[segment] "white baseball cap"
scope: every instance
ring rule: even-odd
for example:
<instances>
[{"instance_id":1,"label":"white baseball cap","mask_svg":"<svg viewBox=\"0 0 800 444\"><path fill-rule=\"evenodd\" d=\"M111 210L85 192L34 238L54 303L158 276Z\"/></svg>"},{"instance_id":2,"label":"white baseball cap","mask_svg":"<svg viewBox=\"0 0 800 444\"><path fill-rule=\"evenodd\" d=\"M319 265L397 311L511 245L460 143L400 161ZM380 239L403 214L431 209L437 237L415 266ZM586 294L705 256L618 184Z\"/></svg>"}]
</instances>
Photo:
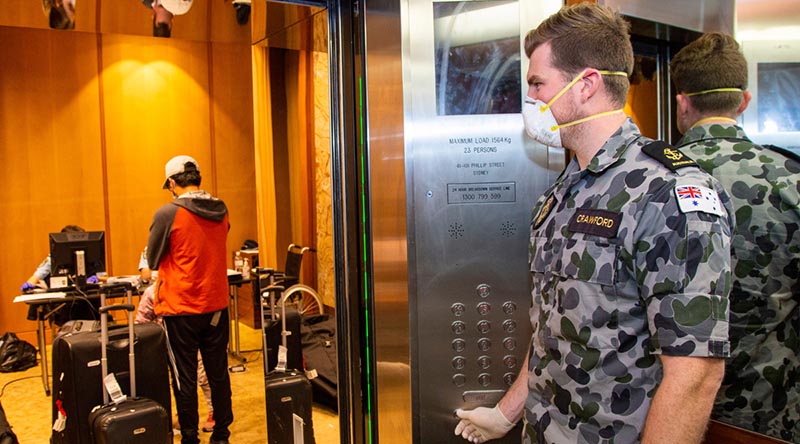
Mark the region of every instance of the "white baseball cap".
<instances>
[{"instance_id":1,"label":"white baseball cap","mask_svg":"<svg viewBox=\"0 0 800 444\"><path fill-rule=\"evenodd\" d=\"M174 157L167 162L165 166L165 181L162 188L169 189L169 179L173 176L187 171L187 166L189 166L189 170L200 172L197 161L192 157L185 155L180 155ZM192 165L195 168L191 168Z\"/></svg>"},{"instance_id":2,"label":"white baseball cap","mask_svg":"<svg viewBox=\"0 0 800 444\"><path fill-rule=\"evenodd\" d=\"M159 0L159 4L163 7L168 11L174 15L182 15L187 13L192 6L193 0Z\"/></svg>"}]
</instances>

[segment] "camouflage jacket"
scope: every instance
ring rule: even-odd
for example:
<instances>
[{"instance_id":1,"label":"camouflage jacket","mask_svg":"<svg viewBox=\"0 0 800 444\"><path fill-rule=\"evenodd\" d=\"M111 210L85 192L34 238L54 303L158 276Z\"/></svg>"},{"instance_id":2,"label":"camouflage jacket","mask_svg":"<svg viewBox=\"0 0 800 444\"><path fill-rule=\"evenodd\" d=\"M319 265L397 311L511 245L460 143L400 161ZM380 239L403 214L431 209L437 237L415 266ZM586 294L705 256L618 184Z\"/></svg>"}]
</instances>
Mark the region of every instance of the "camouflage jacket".
<instances>
[{"instance_id":1,"label":"camouflage jacket","mask_svg":"<svg viewBox=\"0 0 800 444\"><path fill-rule=\"evenodd\" d=\"M630 119L607 141L584 171L574 159L539 200L533 211L529 251L532 280L532 306L530 315L533 328L528 375L529 396L526 403L524 443L639 443L649 407L663 373L658 355L726 357L730 348L727 338L727 298L730 288L730 200L718 182L695 166L677 167L693 163L674 150L659 147L663 162L642 151L650 140L643 137ZM699 201L701 197L718 200L715 208Z\"/></svg>"},{"instance_id":2,"label":"camouflage jacket","mask_svg":"<svg viewBox=\"0 0 800 444\"><path fill-rule=\"evenodd\" d=\"M731 356L727 363L725 379L717 398L712 416L722 421L794 442L800 440L800 342L797 334L800 327L800 280L800 162L781 153L753 144L738 126L713 124L694 127L688 131L678 144L704 169L718 179L729 192L736 209L736 223L732 244L733 285L730 296L731 305L730 324Z\"/></svg>"}]
</instances>

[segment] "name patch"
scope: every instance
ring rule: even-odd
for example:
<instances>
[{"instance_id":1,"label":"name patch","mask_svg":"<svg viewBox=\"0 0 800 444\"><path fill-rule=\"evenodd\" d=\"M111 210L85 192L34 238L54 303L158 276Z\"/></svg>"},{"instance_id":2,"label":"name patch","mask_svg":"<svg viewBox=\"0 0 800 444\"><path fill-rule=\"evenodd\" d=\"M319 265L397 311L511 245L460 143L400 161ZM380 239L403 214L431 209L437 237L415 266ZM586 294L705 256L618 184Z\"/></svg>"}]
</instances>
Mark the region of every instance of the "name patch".
<instances>
[{"instance_id":1,"label":"name patch","mask_svg":"<svg viewBox=\"0 0 800 444\"><path fill-rule=\"evenodd\" d=\"M577 232L590 234L608 238L616 237L622 216L620 213L605 210L593 209L579 209L571 218L568 225L568 229L572 232Z\"/></svg>"}]
</instances>

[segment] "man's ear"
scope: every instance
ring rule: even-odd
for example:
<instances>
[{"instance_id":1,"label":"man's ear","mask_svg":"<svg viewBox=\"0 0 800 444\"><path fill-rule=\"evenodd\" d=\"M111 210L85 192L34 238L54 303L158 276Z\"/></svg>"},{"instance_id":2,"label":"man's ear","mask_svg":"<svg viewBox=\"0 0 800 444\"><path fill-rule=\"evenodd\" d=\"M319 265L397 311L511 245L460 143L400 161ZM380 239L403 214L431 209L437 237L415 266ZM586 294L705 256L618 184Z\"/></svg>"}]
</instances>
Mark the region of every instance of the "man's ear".
<instances>
[{"instance_id":1,"label":"man's ear","mask_svg":"<svg viewBox=\"0 0 800 444\"><path fill-rule=\"evenodd\" d=\"M740 106L737 111L737 116L741 115L746 109L748 106L752 98L752 96L751 92L747 91L743 91L743 100Z\"/></svg>"},{"instance_id":2,"label":"man's ear","mask_svg":"<svg viewBox=\"0 0 800 444\"><path fill-rule=\"evenodd\" d=\"M683 94L679 93L680 94L676 94L677 114L680 116L688 114L691 107L691 102L690 98Z\"/></svg>"},{"instance_id":3,"label":"man's ear","mask_svg":"<svg viewBox=\"0 0 800 444\"><path fill-rule=\"evenodd\" d=\"M587 69L581 81L581 95L584 102L594 96L598 92L603 81L602 76L598 70L594 69Z\"/></svg>"}]
</instances>

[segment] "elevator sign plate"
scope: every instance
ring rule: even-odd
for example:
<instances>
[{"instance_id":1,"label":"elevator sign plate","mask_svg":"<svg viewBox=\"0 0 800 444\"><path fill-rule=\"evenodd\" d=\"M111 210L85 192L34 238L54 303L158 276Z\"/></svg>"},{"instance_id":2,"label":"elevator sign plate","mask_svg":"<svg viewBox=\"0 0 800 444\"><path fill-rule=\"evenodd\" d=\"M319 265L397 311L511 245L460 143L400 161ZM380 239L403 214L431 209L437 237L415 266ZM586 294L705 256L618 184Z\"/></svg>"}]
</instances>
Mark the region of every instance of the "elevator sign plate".
<instances>
[{"instance_id":1,"label":"elevator sign plate","mask_svg":"<svg viewBox=\"0 0 800 444\"><path fill-rule=\"evenodd\" d=\"M500 182L498 183L459 183L447 185L448 204L493 203L512 203L516 201L516 182Z\"/></svg>"}]
</instances>

